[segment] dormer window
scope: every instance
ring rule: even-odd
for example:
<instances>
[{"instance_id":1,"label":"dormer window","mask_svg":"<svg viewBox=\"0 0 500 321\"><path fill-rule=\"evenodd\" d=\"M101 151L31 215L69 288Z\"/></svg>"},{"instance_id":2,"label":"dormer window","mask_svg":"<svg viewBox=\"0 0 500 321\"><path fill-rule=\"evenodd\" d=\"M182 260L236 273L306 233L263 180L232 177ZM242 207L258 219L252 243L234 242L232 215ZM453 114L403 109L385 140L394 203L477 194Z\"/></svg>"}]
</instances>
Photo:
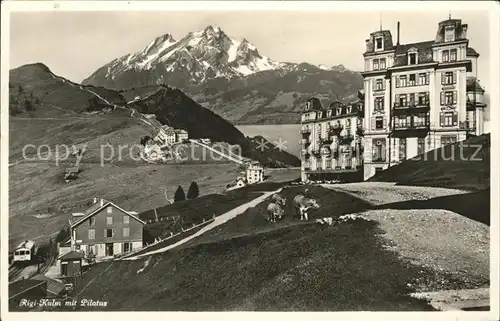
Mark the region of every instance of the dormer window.
<instances>
[{"instance_id":1,"label":"dormer window","mask_svg":"<svg viewBox=\"0 0 500 321\"><path fill-rule=\"evenodd\" d=\"M310 110L311 102L306 102L305 110L307 111Z\"/></svg>"},{"instance_id":2,"label":"dormer window","mask_svg":"<svg viewBox=\"0 0 500 321\"><path fill-rule=\"evenodd\" d=\"M409 65L413 65L417 64L417 54L416 52L412 52L408 54L408 63Z\"/></svg>"},{"instance_id":3,"label":"dormer window","mask_svg":"<svg viewBox=\"0 0 500 321\"><path fill-rule=\"evenodd\" d=\"M336 115L340 115L341 113L341 108L337 108L336 113Z\"/></svg>"},{"instance_id":4,"label":"dormer window","mask_svg":"<svg viewBox=\"0 0 500 321\"><path fill-rule=\"evenodd\" d=\"M350 112L351 114L352 108L351 106L347 106L347 111L348 115Z\"/></svg>"},{"instance_id":5,"label":"dormer window","mask_svg":"<svg viewBox=\"0 0 500 321\"><path fill-rule=\"evenodd\" d=\"M445 28L445 42L451 42L455 41L455 31L453 26L448 26L446 27Z\"/></svg>"},{"instance_id":6,"label":"dormer window","mask_svg":"<svg viewBox=\"0 0 500 321\"><path fill-rule=\"evenodd\" d=\"M380 51L378 50L383 50L383 38L381 37L376 37L375 40L375 50Z\"/></svg>"},{"instance_id":7,"label":"dormer window","mask_svg":"<svg viewBox=\"0 0 500 321\"><path fill-rule=\"evenodd\" d=\"M329 110L327 112L327 117L331 117L331 112L333 111Z\"/></svg>"}]
</instances>

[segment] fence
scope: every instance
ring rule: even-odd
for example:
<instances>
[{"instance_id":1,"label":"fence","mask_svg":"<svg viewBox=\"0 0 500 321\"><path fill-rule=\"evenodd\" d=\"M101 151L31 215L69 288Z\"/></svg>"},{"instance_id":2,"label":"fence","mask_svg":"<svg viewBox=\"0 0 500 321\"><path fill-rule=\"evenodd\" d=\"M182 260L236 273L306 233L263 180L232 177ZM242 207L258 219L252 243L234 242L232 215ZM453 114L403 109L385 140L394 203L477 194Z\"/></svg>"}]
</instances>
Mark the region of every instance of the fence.
<instances>
[{"instance_id":1,"label":"fence","mask_svg":"<svg viewBox=\"0 0 500 321\"><path fill-rule=\"evenodd\" d=\"M212 219L206 220L204 218L202 222L198 224L194 224L190 227L186 229L182 228L180 232L174 234L172 231L170 234L171 235L167 237L162 239L161 238L157 238L154 242L143 247L121 255L115 258L127 258L154 246L167 241L180 235L202 226L207 225L215 220L215 214Z\"/></svg>"}]
</instances>

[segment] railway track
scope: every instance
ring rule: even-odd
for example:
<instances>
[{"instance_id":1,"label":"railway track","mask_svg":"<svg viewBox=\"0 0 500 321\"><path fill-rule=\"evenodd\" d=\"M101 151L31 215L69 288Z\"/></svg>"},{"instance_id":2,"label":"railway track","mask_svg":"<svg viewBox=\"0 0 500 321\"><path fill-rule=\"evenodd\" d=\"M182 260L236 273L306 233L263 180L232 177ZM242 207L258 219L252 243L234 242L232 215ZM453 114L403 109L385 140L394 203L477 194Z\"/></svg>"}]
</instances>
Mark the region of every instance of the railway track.
<instances>
[{"instance_id":1,"label":"railway track","mask_svg":"<svg viewBox=\"0 0 500 321\"><path fill-rule=\"evenodd\" d=\"M11 264L13 265L9 266L9 282L13 281L13 279L17 277L24 269L24 267L16 264Z\"/></svg>"}]
</instances>

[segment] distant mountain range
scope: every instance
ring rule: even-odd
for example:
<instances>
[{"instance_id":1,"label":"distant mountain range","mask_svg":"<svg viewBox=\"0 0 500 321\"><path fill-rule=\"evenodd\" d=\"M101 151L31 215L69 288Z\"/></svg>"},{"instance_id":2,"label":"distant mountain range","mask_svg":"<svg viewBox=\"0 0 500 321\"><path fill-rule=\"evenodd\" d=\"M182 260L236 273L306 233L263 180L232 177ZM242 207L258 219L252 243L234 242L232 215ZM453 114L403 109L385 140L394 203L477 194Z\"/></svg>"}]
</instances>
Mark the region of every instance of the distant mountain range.
<instances>
[{"instance_id":1,"label":"distant mountain range","mask_svg":"<svg viewBox=\"0 0 500 321\"><path fill-rule=\"evenodd\" d=\"M169 33L155 39L141 51L127 54L112 61L97 70L82 82L84 84L124 90L146 86L164 84L181 89L197 102L236 124L287 123L297 123L299 119L298 112L302 104L311 96L315 96L325 101L338 100L354 100L358 89L362 88L362 78L359 73L351 71L341 65L330 67L301 63L277 62L261 54L257 48L245 39L237 40L228 36L221 28L209 26L203 30L189 33L177 42Z\"/></svg>"},{"instance_id":2,"label":"distant mountain range","mask_svg":"<svg viewBox=\"0 0 500 321\"><path fill-rule=\"evenodd\" d=\"M132 126L140 125L144 128L145 117L138 117L142 114L154 114L161 123L188 130L190 138L208 138L215 142L224 142L241 145L243 156L257 160L267 167L299 166L300 162L298 158L286 152L275 150L271 147L272 153L264 153L254 148L253 140L245 136L228 121L220 116L196 103L179 89L161 85L153 85L134 89L118 91L90 85L80 85L52 73L47 66L39 63L22 66L10 71L10 115L33 120L40 118L45 122L30 122L30 126L24 129L25 134L11 136L11 151L10 156L13 162L20 154L23 146L28 143L36 143L53 145L62 144L80 144L107 135L114 135L132 138L134 141L120 141L120 144L139 143L141 137L129 137L121 132ZM157 129L153 126L146 126L147 131L140 130L142 134L156 135Z\"/></svg>"}]
</instances>

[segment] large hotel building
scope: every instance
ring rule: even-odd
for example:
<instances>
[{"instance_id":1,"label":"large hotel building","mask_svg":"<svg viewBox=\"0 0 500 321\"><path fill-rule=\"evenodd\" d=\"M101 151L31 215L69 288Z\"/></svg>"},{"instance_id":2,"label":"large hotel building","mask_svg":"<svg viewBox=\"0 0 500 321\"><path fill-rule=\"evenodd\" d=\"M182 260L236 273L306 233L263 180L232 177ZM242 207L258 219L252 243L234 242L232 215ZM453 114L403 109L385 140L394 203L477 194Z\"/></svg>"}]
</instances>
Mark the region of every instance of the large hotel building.
<instances>
[{"instance_id":1,"label":"large hotel building","mask_svg":"<svg viewBox=\"0 0 500 321\"><path fill-rule=\"evenodd\" d=\"M482 135L484 130L484 92L477 79L477 63L479 55L474 49L468 46L467 27L460 19L450 19L439 23L435 39L423 42L400 44L400 26L398 21L397 39L394 44L390 30L382 30L371 33L370 38L366 40L366 50L364 54L365 70L362 74L364 81L364 88L359 92L363 103L358 105L358 109L363 111L359 121L363 126L356 132L364 135L359 143L364 152L355 159L363 180L368 179L376 173L400 162L450 143L464 140L469 135ZM314 180L315 173L324 171L324 165L319 172L316 162L308 161L305 157L312 150L317 149L317 138L312 135L306 136L308 128L316 128L324 122L324 114L329 111L308 101L302 113L303 148L302 163L302 181Z\"/></svg>"}]
</instances>

